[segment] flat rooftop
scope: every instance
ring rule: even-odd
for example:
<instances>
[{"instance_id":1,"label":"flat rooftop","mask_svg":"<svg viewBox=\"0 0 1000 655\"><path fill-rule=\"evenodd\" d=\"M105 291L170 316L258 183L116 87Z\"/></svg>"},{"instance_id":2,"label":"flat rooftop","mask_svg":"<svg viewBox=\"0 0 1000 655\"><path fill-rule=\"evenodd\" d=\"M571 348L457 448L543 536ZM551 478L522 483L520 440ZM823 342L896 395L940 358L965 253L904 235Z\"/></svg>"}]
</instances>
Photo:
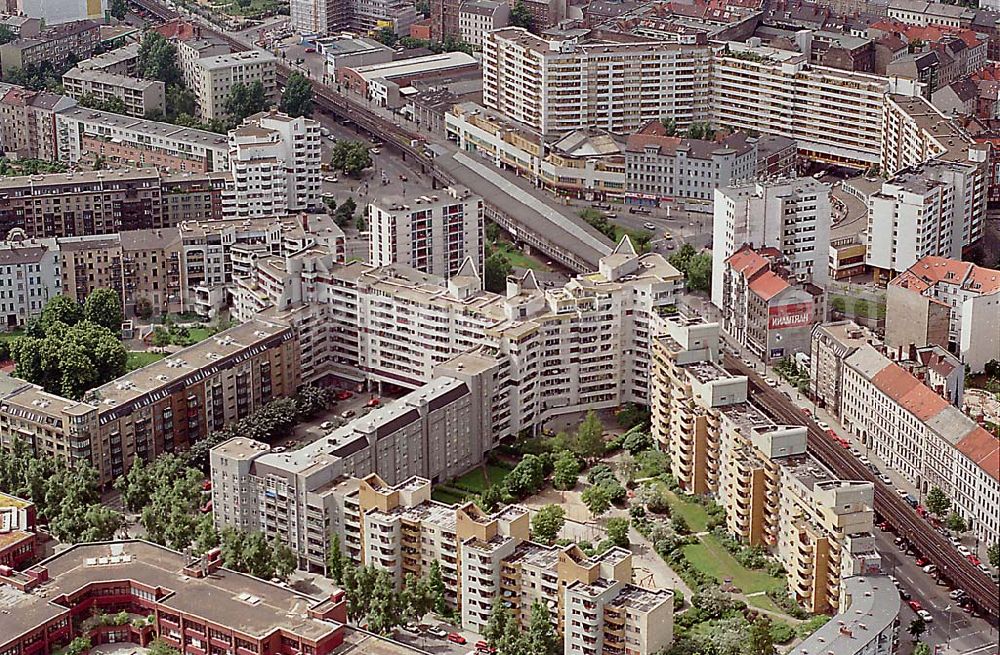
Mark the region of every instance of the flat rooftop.
<instances>
[{"instance_id":1,"label":"flat rooftop","mask_svg":"<svg viewBox=\"0 0 1000 655\"><path fill-rule=\"evenodd\" d=\"M68 613L68 609L53 602L60 596L73 594L95 582L129 580L162 590L161 604L256 637L264 637L281 628L309 640L318 640L338 630L341 624L309 617L308 609L324 601L263 580L222 568L206 578L195 578L182 574L186 562L184 554L144 541L125 541L76 545L43 561L34 568L47 568L50 580L30 593L24 593L7 586L0 586L0 611L0 632L3 638L20 635L49 620Z\"/></svg>"},{"instance_id":2,"label":"flat rooftop","mask_svg":"<svg viewBox=\"0 0 1000 655\"><path fill-rule=\"evenodd\" d=\"M478 61L472 56L462 52L450 52L381 63L354 67L353 71L366 81L382 78L390 80L399 77L404 77L434 71L465 66L478 65Z\"/></svg>"},{"instance_id":3,"label":"flat rooftop","mask_svg":"<svg viewBox=\"0 0 1000 655\"><path fill-rule=\"evenodd\" d=\"M130 117L114 113L76 106L60 111L58 116L78 120L88 125L111 130L112 137L116 136L115 131L147 136L151 140L144 145L158 145L163 141L171 141L185 143L213 149L221 149L228 153L228 139L227 135L192 128L182 127L171 124Z\"/></svg>"},{"instance_id":4,"label":"flat rooftop","mask_svg":"<svg viewBox=\"0 0 1000 655\"><path fill-rule=\"evenodd\" d=\"M856 655L860 644L866 643L891 626L898 616L901 602L898 592L887 576L853 576L842 580L842 594L847 597L842 611L795 648L794 652L799 655Z\"/></svg>"}]
</instances>

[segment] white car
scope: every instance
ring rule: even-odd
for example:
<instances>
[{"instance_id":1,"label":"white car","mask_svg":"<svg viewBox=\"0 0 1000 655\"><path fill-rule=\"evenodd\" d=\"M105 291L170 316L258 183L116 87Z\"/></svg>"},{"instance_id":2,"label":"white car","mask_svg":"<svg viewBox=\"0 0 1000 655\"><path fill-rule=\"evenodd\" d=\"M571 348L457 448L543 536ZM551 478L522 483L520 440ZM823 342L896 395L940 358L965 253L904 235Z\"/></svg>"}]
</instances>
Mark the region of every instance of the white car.
<instances>
[{"instance_id":1,"label":"white car","mask_svg":"<svg viewBox=\"0 0 1000 655\"><path fill-rule=\"evenodd\" d=\"M907 490L897 488L896 490L897 496L898 494L901 498L905 498L908 494Z\"/></svg>"},{"instance_id":2,"label":"white car","mask_svg":"<svg viewBox=\"0 0 1000 655\"><path fill-rule=\"evenodd\" d=\"M936 574L937 569L936 565L932 564L926 564L922 569L925 573L933 575L935 572Z\"/></svg>"},{"instance_id":3,"label":"white car","mask_svg":"<svg viewBox=\"0 0 1000 655\"><path fill-rule=\"evenodd\" d=\"M884 474L880 476L880 478L883 483L887 485L892 485L893 483L890 477Z\"/></svg>"},{"instance_id":4,"label":"white car","mask_svg":"<svg viewBox=\"0 0 1000 655\"><path fill-rule=\"evenodd\" d=\"M933 616L926 610L922 609L917 611L917 615L926 623L933 622Z\"/></svg>"},{"instance_id":5,"label":"white car","mask_svg":"<svg viewBox=\"0 0 1000 655\"><path fill-rule=\"evenodd\" d=\"M963 545L959 545L957 548L958 552L964 557L968 557L971 553L970 549Z\"/></svg>"},{"instance_id":6,"label":"white car","mask_svg":"<svg viewBox=\"0 0 1000 655\"><path fill-rule=\"evenodd\" d=\"M860 455L859 459L863 464L867 466L871 463L869 458L864 455Z\"/></svg>"},{"instance_id":7,"label":"white car","mask_svg":"<svg viewBox=\"0 0 1000 655\"><path fill-rule=\"evenodd\" d=\"M851 448L851 453L856 457L861 457L862 455L861 451L856 448Z\"/></svg>"},{"instance_id":8,"label":"white car","mask_svg":"<svg viewBox=\"0 0 1000 655\"><path fill-rule=\"evenodd\" d=\"M339 180L339 178L335 176L328 176L324 178L324 182L325 181L329 183L337 183Z\"/></svg>"},{"instance_id":9,"label":"white car","mask_svg":"<svg viewBox=\"0 0 1000 655\"><path fill-rule=\"evenodd\" d=\"M772 378L768 377L766 378L765 379L765 383L770 387L775 388L779 386L779 383L775 380Z\"/></svg>"},{"instance_id":10,"label":"white car","mask_svg":"<svg viewBox=\"0 0 1000 655\"><path fill-rule=\"evenodd\" d=\"M324 421L324 422L320 424L320 428L326 430L330 429L334 427L334 423L331 421Z\"/></svg>"},{"instance_id":11,"label":"white car","mask_svg":"<svg viewBox=\"0 0 1000 655\"><path fill-rule=\"evenodd\" d=\"M647 229L648 230L656 230L656 225L650 222L645 222L647 223L643 223L643 228Z\"/></svg>"},{"instance_id":12,"label":"white car","mask_svg":"<svg viewBox=\"0 0 1000 655\"><path fill-rule=\"evenodd\" d=\"M827 423L823 421L817 421L817 424L819 428L823 430L827 430L830 429L830 425Z\"/></svg>"}]
</instances>

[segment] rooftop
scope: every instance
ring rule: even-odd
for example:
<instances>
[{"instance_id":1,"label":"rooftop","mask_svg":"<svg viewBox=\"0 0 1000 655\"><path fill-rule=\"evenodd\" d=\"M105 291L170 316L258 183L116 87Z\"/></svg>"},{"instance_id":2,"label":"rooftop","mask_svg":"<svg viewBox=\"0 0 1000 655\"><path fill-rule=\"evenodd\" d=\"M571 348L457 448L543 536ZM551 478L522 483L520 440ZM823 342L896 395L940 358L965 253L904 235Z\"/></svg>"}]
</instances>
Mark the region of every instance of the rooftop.
<instances>
[{"instance_id":1,"label":"rooftop","mask_svg":"<svg viewBox=\"0 0 1000 655\"><path fill-rule=\"evenodd\" d=\"M898 616L901 602L896 589L887 576L853 576L842 580L842 595L847 598L842 611L795 648L794 652L799 655L855 655L858 651L859 644L867 643L883 631L891 628Z\"/></svg>"},{"instance_id":2,"label":"rooftop","mask_svg":"<svg viewBox=\"0 0 1000 655\"><path fill-rule=\"evenodd\" d=\"M365 81L382 78L390 80L394 78L420 74L425 72L467 66L476 66L479 62L472 56L462 52L448 52L382 63L359 66L351 69Z\"/></svg>"}]
</instances>

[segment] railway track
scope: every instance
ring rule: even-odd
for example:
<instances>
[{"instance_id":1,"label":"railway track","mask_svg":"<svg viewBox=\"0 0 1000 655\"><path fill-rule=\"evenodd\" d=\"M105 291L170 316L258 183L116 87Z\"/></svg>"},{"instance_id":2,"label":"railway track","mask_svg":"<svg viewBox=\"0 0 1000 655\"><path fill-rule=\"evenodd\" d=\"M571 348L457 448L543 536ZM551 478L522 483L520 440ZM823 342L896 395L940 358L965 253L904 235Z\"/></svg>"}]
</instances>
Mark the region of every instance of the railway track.
<instances>
[{"instance_id":1,"label":"railway track","mask_svg":"<svg viewBox=\"0 0 1000 655\"><path fill-rule=\"evenodd\" d=\"M893 527L897 534L908 539L915 549L937 566L939 577L964 590L982 613L995 623L1000 615L1000 596L997 584L964 557L939 533L913 510L905 501L878 479L871 471L849 452L829 438L811 417L805 415L782 394L766 385L759 375L737 358L727 354L724 361L726 368L747 376L754 399L777 420L787 424L804 425L808 430L808 450L838 476L844 479L868 481L874 484L876 512Z\"/></svg>"}]
</instances>

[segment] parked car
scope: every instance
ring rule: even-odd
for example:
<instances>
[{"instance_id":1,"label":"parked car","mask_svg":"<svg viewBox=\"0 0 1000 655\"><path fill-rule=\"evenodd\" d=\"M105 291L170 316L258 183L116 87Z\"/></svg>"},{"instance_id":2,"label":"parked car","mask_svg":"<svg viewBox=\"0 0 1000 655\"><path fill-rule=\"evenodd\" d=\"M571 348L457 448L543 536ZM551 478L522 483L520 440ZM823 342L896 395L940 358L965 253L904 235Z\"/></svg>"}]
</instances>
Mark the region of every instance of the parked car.
<instances>
[{"instance_id":1,"label":"parked car","mask_svg":"<svg viewBox=\"0 0 1000 655\"><path fill-rule=\"evenodd\" d=\"M823 430L827 430L831 429L830 425L824 421L818 421L817 424L819 428Z\"/></svg>"},{"instance_id":2,"label":"parked car","mask_svg":"<svg viewBox=\"0 0 1000 655\"><path fill-rule=\"evenodd\" d=\"M891 485L893 484L892 480L888 475L884 474L883 473L880 477L880 478L883 483L887 485Z\"/></svg>"},{"instance_id":3,"label":"parked car","mask_svg":"<svg viewBox=\"0 0 1000 655\"><path fill-rule=\"evenodd\" d=\"M489 646L487 642L482 640L476 642L475 646L475 650L480 653L495 653L497 649Z\"/></svg>"},{"instance_id":4,"label":"parked car","mask_svg":"<svg viewBox=\"0 0 1000 655\"><path fill-rule=\"evenodd\" d=\"M972 554L970 549L963 545L959 545L957 549L959 553L966 557L967 557Z\"/></svg>"},{"instance_id":5,"label":"parked car","mask_svg":"<svg viewBox=\"0 0 1000 655\"><path fill-rule=\"evenodd\" d=\"M460 634L456 632L452 632L447 635L447 640L453 643L463 645L467 643L466 638Z\"/></svg>"},{"instance_id":6,"label":"parked car","mask_svg":"<svg viewBox=\"0 0 1000 655\"><path fill-rule=\"evenodd\" d=\"M211 500L208 500L200 509L201 512L206 514L211 512L212 510L213 504Z\"/></svg>"},{"instance_id":7,"label":"parked car","mask_svg":"<svg viewBox=\"0 0 1000 655\"><path fill-rule=\"evenodd\" d=\"M936 573L937 569L936 565L932 564L927 564L929 565L924 566L922 570L926 573L932 575Z\"/></svg>"},{"instance_id":8,"label":"parked car","mask_svg":"<svg viewBox=\"0 0 1000 655\"><path fill-rule=\"evenodd\" d=\"M270 449L270 452L275 453L281 453L286 451L288 449L284 446L278 446Z\"/></svg>"},{"instance_id":9,"label":"parked car","mask_svg":"<svg viewBox=\"0 0 1000 655\"><path fill-rule=\"evenodd\" d=\"M920 557L919 557L915 560L915 564L919 567L921 567L925 566L931 562L926 558L922 556Z\"/></svg>"},{"instance_id":10,"label":"parked car","mask_svg":"<svg viewBox=\"0 0 1000 655\"><path fill-rule=\"evenodd\" d=\"M777 381L770 377L766 377L765 379L765 383L770 387L774 388L778 387L779 383Z\"/></svg>"},{"instance_id":11,"label":"parked car","mask_svg":"<svg viewBox=\"0 0 1000 655\"><path fill-rule=\"evenodd\" d=\"M656 229L656 225L650 222L645 222L647 223L643 223L643 228L647 229L648 230L654 230Z\"/></svg>"},{"instance_id":12,"label":"parked car","mask_svg":"<svg viewBox=\"0 0 1000 655\"><path fill-rule=\"evenodd\" d=\"M954 600L958 600L962 598L965 594L964 590L960 589L955 589L949 593L949 598Z\"/></svg>"},{"instance_id":13,"label":"parked car","mask_svg":"<svg viewBox=\"0 0 1000 655\"><path fill-rule=\"evenodd\" d=\"M629 210L630 213L637 214L647 214L651 213L650 208L646 207L631 207ZM650 229L656 229L655 228L648 228Z\"/></svg>"},{"instance_id":14,"label":"parked car","mask_svg":"<svg viewBox=\"0 0 1000 655\"><path fill-rule=\"evenodd\" d=\"M410 622L402 626L403 630L411 634L418 635L420 631L420 625Z\"/></svg>"},{"instance_id":15,"label":"parked car","mask_svg":"<svg viewBox=\"0 0 1000 655\"><path fill-rule=\"evenodd\" d=\"M324 421L324 422L320 424L320 428L326 430L331 429L334 427L334 423L331 421Z\"/></svg>"},{"instance_id":16,"label":"parked car","mask_svg":"<svg viewBox=\"0 0 1000 655\"><path fill-rule=\"evenodd\" d=\"M861 451L856 448L851 448L851 452L855 457L859 457L862 455Z\"/></svg>"},{"instance_id":17,"label":"parked car","mask_svg":"<svg viewBox=\"0 0 1000 655\"><path fill-rule=\"evenodd\" d=\"M211 491L212 487L212 484L210 479L206 479L201 482L202 491Z\"/></svg>"},{"instance_id":18,"label":"parked car","mask_svg":"<svg viewBox=\"0 0 1000 655\"><path fill-rule=\"evenodd\" d=\"M919 601L915 600L911 600L907 603L914 612L918 612L922 610L922 607Z\"/></svg>"},{"instance_id":19,"label":"parked car","mask_svg":"<svg viewBox=\"0 0 1000 655\"><path fill-rule=\"evenodd\" d=\"M336 400L345 400L350 399L353 395L352 391L346 390L342 390L336 393Z\"/></svg>"},{"instance_id":20,"label":"parked car","mask_svg":"<svg viewBox=\"0 0 1000 655\"><path fill-rule=\"evenodd\" d=\"M375 396L368 400L366 404L367 407L377 407L382 403L379 397Z\"/></svg>"},{"instance_id":21,"label":"parked car","mask_svg":"<svg viewBox=\"0 0 1000 655\"><path fill-rule=\"evenodd\" d=\"M912 597L910 593L903 588L899 588L898 591L900 598L904 601L909 601Z\"/></svg>"},{"instance_id":22,"label":"parked car","mask_svg":"<svg viewBox=\"0 0 1000 655\"><path fill-rule=\"evenodd\" d=\"M349 410L342 412L340 416L345 419L348 419L356 415L356 412L353 410Z\"/></svg>"},{"instance_id":23,"label":"parked car","mask_svg":"<svg viewBox=\"0 0 1000 655\"><path fill-rule=\"evenodd\" d=\"M921 609L916 614L927 623L933 622L933 616L926 610Z\"/></svg>"},{"instance_id":24,"label":"parked car","mask_svg":"<svg viewBox=\"0 0 1000 655\"><path fill-rule=\"evenodd\" d=\"M444 638L448 636L449 632L439 626L435 625L428 628L427 632L433 636L440 638Z\"/></svg>"}]
</instances>

